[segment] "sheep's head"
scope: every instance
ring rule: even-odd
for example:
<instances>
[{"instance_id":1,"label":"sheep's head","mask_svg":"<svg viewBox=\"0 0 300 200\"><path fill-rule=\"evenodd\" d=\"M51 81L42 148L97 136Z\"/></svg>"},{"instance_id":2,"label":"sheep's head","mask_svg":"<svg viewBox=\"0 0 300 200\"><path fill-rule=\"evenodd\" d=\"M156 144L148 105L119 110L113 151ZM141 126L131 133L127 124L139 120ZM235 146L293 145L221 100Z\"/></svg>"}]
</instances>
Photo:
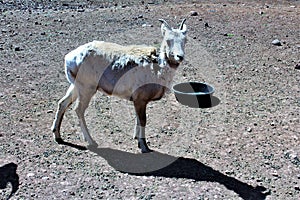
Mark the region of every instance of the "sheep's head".
<instances>
[{"instance_id":1,"label":"sheep's head","mask_svg":"<svg viewBox=\"0 0 300 200\"><path fill-rule=\"evenodd\" d=\"M177 66L183 61L185 52L184 50L187 39L186 38L187 29L185 23L186 19L183 20L180 25L178 29L174 29L164 20L162 19L158 20L162 22L161 28L162 34L164 38L162 44L161 51L169 62Z\"/></svg>"}]
</instances>

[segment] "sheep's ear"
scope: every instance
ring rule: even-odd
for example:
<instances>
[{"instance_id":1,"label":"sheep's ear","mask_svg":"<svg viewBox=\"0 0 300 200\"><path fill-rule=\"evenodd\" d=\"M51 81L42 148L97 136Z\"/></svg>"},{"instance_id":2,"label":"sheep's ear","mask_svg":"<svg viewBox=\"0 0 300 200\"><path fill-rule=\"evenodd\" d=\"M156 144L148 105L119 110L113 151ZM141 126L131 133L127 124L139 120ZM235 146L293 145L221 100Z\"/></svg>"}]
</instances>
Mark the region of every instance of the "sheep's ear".
<instances>
[{"instance_id":1,"label":"sheep's ear","mask_svg":"<svg viewBox=\"0 0 300 200\"><path fill-rule=\"evenodd\" d=\"M168 23L164 20L163 19L159 19L160 22L162 22L161 29L162 35L164 36L166 31L169 30L171 30L171 28Z\"/></svg>"},{"instance_id":2,"label":"sheep's ear","mask_svg":"<svg viewBox=\"0 0 300 200\"><path fill-rule=\"evenodd\" d=\"M179 27L179 31L180 30L185 34L187 31L187 27L185 23L186 19L183 19Z\"/></svg>"},{"instance_id":3,"label":"sheep's ear","mask_svg":"<svg viewBox=\"0 0 300 200\"><path fill-rule=\"evenodd\" d=\"M162 36L164 36L167 30L167 28L163 23L161 26L161 30Z\"/></svg>"},{"instance_id":4,"label":"sheep's ear","mask_svg":"<svg viewBox=\"0 0 300 200\"><path fill-rule=\"evenodd\" d=\"M183 34L186 34L187 32L187 26L184 24L181 30Z\"/></svg>"}]
</instances>

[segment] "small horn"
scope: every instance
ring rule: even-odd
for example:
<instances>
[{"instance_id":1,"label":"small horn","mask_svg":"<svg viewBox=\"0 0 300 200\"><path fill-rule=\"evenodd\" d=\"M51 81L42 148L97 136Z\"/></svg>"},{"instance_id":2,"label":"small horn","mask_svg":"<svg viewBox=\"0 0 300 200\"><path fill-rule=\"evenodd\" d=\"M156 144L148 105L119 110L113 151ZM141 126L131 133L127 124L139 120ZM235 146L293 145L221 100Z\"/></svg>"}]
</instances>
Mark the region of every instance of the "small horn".
<instances>
[{"instance_id":1,"label":"small horn","mask_svg":"<svg viewBox=\"0 0 300 200\"><path fill-rule=\"evenodd\" d=\"M163 19L159 19L159 21L163 23L167 28L171 30L172 29L168 23Z\"/></svg>"},{"instance_id":2,"label":"small horn","mask_svg":"<svg viewBox=\"0 0 300 200\"><path fill-rule=\"evenodd\" d=\"M184 22L185 24L186 19L183 19L179 28L179 30L182 30L183 28Z\"/></svg>"}]
</instances>

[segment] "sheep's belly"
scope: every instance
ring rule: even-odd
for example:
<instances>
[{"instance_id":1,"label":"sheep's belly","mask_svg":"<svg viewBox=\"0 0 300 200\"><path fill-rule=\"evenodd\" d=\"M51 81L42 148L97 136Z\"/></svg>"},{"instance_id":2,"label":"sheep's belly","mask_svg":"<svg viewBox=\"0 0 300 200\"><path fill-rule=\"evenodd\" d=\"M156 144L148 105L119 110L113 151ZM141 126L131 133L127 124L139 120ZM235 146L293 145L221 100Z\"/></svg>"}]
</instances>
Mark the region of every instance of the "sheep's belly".
<instances>
[{"instance_id":1,"label":"sheep's belly","mask_svg":"<svg viewBox=\"0 0 300 200\"><path fill-rule=\"evenodd\" d=\"M127 99L131 99L132 96L137 89L143 86L150 84L155 84L167 87L169 86L171 80L166 81L165 78L153 73L149 67L138 66L130 69L126 69L114 70L110 68L107 68L99 80L98 89L110 95L117 96L121 98Z\"/></svg>"}]
</instances>

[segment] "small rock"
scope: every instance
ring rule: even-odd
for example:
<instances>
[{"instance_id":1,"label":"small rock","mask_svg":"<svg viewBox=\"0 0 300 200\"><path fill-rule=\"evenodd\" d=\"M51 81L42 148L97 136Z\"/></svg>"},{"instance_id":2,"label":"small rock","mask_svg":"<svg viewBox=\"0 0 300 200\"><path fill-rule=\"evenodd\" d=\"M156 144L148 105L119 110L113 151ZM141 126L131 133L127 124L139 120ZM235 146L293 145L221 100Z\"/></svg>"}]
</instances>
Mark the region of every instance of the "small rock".
<instances>
[{"instance_id":1,"label":"small rock","mask_svg":"<svg viewBox=\"0 0 300 200\"><path fill-rule=\"evenodd\" d=\"M277 172L275 172L271 173L272 176L277 177L279 176Z\"/></svg>"},{"instance_id":2,"label":"small rock","mask_svg":"<svg viewBox=\"0 0 300 200\"><path fill-rule=\"evenodd\" d=\"M46 35L46 33L45 32L41 32L41 35Z\"/></svg>"},{"instance_id":3,"label":"small rock","mask_svg":"<svg viewBox=\"0 0 300 200\"><path fill-rule=\"evenodd\" d=\"M71 185L71 183L67 181L63 181L61 182L60 183L60 184L66 186Z\"/></svg>"},{"instance_id":4,"label":"small rock","mask_svg":"<svg viewBox=\"0 0 300 200\"><path fill-rule=\"evenodd\" d=\"M295 69L300 69L300 63L298 63L297 65L296 63Z\"/></svg>"},{"instance_id":5,"label":"small rock","mask_svg":"<svg viewBox=\"0 0 300 200\"><path fill-rule=\"evenodd\" d=\"M234 171L230 170L226 170L225 173L227 175L233 175L234 173Z\"/></svg>"},{"instance_id":6,"label":"small rock","mask_svg":"<svg viewBox=\"0 0 300 200\"><path fill-rule=\"evenodd\" d=\"M85 10L83 9L78 9L77 12L85 12Z\"/></svg>"},{"instance_id":7,"label":"small rock","mask_svg":"<svg viewBox=\"0 0 300 200\"><path fill-rule=\"evenodd\" d=\"M252 128L250 127L248 127L247 130L247 132L252 132Z\"/></svg>"},{"instance_id":8,"label":"small rock","mask_svg":"<svg viewBox=\"0 0 300 200\"><path fill-rule=\"evenodd\" d=\"M21 47L17 46L13 49L16 51L21 51Z\"/></svg>"},{"instance_id":9,"label":"small rock","mask_svg":"<svg viewBox=\"0 0 300 200\"><path fill-rule=\"evenodd\" d=\"M207 28L209 28L210 27L208 23L206 21L205 26Z\"/></svg>"},{"instance_id":10,"label":"small rock","mask_svg":"<svg viewBox=\"0 0 300 200\"><path fill-rule=\"evenodd\" d=\"M72 196L75 196L75 192L71 191L68 193Z\"/></svg>"},{"instance_id":11,"label":"small rock","mask_svg":"<svg viewBox=\"0 0 300 200\"><path fill-rule=\"evenodd\" d=\"M51 110L47 110L47 113L53 113L55 111Z\"/></svg>"},{"instance_id":12,"label":"small rock","mask_svg":"<svg viewBox=\"0 0 300 200\"><path fill-rule=\"evenodd\" d=\"M47 177L42 177L42 180L49 180L50 178L46 176Z\"/></svg>"},{"instance_id":13,"label":"small rock","mask_svg":"<svg viewBox=\"0 0 300 200\"><path fill-rule=\"evenodd\" d=\"M142 24L142 27L153 27L153 25L151 24Z\"/></svg>"},{"instance_id":14,"label":"small rock","mask_svg":"<svg viewBox=\"0 0 300 200\"><path fill-rule=\"evenodd\" d=\"M190 16L198 16L198 12L194 11L190 11Z\"/></svg>"},{"instance_id":15,"label":"small rock","mask_svg":"<svg viewBox=\"0 0 300 200\"><path fill-rule=\"evenodd\" d=\"M27 175L28 179L30 177L32 177L36 174L32 173L28 173Z\"/></svg>"},{"instance_id":16,"label":"small rock","mask_svg":"<svg viewBox=\"0 0 300 200\"><path fill-rule=\"evenodd\" d=\"M272 44L276 46L282 46L281 42L279 41L281 40L276 39L272 41Z\"/></svg>"}]
</instances>

